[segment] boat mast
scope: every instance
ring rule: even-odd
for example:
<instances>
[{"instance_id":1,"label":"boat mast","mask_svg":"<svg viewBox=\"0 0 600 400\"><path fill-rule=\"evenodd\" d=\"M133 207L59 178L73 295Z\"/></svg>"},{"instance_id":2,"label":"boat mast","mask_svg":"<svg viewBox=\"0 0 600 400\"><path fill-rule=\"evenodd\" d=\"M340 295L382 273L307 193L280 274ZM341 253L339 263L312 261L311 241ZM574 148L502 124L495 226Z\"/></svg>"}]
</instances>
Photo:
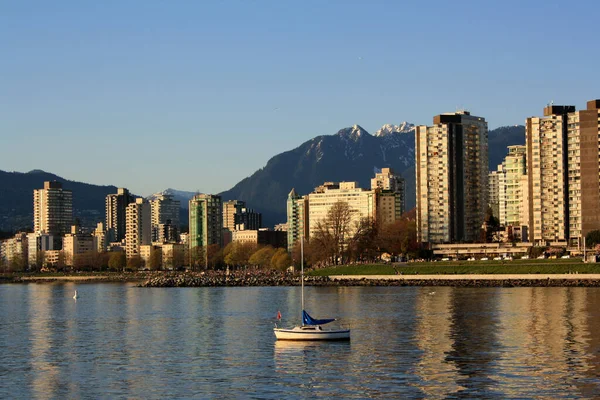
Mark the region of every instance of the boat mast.
<instances>
[{"instance_id":1,"label":"boat mast","mask_svg":"<svg viewBox=\"0 0 600 400\"><path fill-rule=\"evenodd\" d=\"M302 313L304 310L304 279L303 258L303 235L301 238L301 303ZM301 315L302 325L304 325L303 315Z\"/></svg>"}]
</instances>

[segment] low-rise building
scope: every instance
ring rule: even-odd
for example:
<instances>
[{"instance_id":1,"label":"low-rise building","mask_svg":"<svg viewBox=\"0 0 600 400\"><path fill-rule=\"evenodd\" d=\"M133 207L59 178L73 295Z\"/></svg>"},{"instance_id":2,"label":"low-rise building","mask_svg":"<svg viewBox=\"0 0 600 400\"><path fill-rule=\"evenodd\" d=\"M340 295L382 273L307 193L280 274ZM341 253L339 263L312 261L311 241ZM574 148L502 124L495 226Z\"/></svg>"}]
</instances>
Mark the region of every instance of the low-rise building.
<instances>
[{"instance_id":1,"label":"low-rise building","mask_svg":"<svg viewBox=\"0 0 600 400\"><path fill-rule=\"evenodd\" d=\"M531 243L517 243L513 245L512 243L479 243L471 244L464 243L460 244L433 244L432 248L434 255L441 257L456 259L464 259L472 257L478 258L505 257L521 257L528 254L529 249L534 245Z\"/></svg>"},{"instance_id":2,"label":"low-rise building","mask_svg":"<svg viewBox=\"0 0 600 400\"><path fill-rule=\"evenodd\" d=\"M45 252L44 253L44 263L46 266L53 267L61 267L64 266L59 264L65 263L64 262L64 255L62 251L63 250L50 250Z\"/></svg>"},{"instance_id":3,"label":"low-rise building","mask_svg":"<svg viewBox=\"0 0 600 400\"><path fill-rule=\"evenodd\" d=\"M162 245L162 264L163 268L168 269L176 269L183 266L185 263L185 253L186 245L178 243L167 243Z\"/></svg>"},{"instance_id":4,"label":"low-rise building","mask_svg":"<svg viewBox=\"0 0 600 400\"><path fill-rule=\"evenodd\" d=\"M269 245L278 248L287 248L287 232L262 229L260 230L250 230L236 231L232 232L232 241L240 243L248 243L256 245Z\"/></svg>"},{"instance_id":5,"label":"low-rise building","mask_svg":"<svg viewBox=\"0 0 600 400\"><path fill-rule=\"evenodd\" d=\"M28 248L28 265L32 267L35 266L41 266L44 259L43 253L50 250L58 250L62 249L62 239L61 237L39 232L36 232L27 234Z\"/></svg>"},{"instance_id":6,"label":"low-rise building","mask_svg":"<svg viewBox=\"0 0 600 400\"><path fill-rule=\"evenodd\" d=\"M67 234L63 239L63 249L65 260L65 265L69 266L73 266L77 255L95 252L97 247L93 236L88 234L79 233L76 226L71 226L71 233Z\"/></svg>"},{"instance_id":7,"label":"low-rise building","mask_svg":"<svg viewBox=\"0 0 600 400\"><path fill-rule=\"evenodd\" d=\"M0 243L0 254L2 258L2 265L11 269L25 269L28 261L28 244L27 233L18 233L12 238L5 240Z\"/></svg>"}]
</instances>

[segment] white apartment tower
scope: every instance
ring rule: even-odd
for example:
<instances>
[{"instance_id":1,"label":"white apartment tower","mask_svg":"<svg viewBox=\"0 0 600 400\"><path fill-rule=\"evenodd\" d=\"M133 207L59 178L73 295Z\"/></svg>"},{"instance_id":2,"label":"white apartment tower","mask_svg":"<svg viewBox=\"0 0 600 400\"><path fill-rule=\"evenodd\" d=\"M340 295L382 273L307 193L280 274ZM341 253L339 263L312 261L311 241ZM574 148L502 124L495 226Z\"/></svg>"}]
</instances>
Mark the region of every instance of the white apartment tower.
<instances>
[{"instance_id":1,"label":"white apartment tower","mask_svg":"<svg viewBox=\"0 0 600 400\"><path fill-rule=\"evenodd\" d=\"M490 171L488 175L488 205L491 209L494 217L500 219L500 194L499 190L501 170L501 166L498 166L498 171Z\"/></svg>"},{"instance_id":2,"label":"white apartment tower","mask_svg":"<svg viewBox=\"0 0 600 400\"><path fill-rule=\"evenodd\" d=\"M575 111L575 106L548 105L544 110L544 117L531 117L526 120L527 167L529 199L529 230L530 240L536 244L545 244L549 242L566 242L568 238L569 208L568 204L567 171L567 132L568 114Z\"/></svg>"},{"instance_id":3,"label":"white apartment tower","mask_svg":"<svg viewBox=\"0 0 600 400\"><path fill-rule=\"evenodd\" d=\"M155 242L176 241L176 237L179 230L180 219L179 215L180 211L180 201L173 198L173 196L165 193L161 193L150 200L152 231L152 241Z\"/></svg>"},{"instance_id":4,"label":"white apartment tower","mask_svg":"<svg viewBox=\"0 0 600 400\"><path fill-rule=\"evenodd\" d=\"M33 193L34 201L34 232L41 232L53 235L62 235L68 233L73 220L72 191L63 189L61 183L56 181L45 181L43 189L35 189Z\"/></svg>"},{"instance_id":5,"label":"white apartment tower","mask_svg":"<svg viewBox=\"0 0 600 400\"><path fill-rule=\"evenodd\" d=\"M527 225L529 221L521 221L522 207L524 199L523 186L522 182L523 178L526 174L526 146L520 145L508 146L508 154L505 158L502 165L501 177L502 183L499 187L500 216L499 221L501 225L508 226L516 226Z\"/></svg>"},{"instance_id":6,"label":"white apartment tower","mask_svg":"<svg viewBox=\"0 0 600 400\"><path fill-rule=\"evenodd\" d=\"M151 212L150 205L146 200L139 198L134 201L136 202L128 204L126 211L126 223L125 246L127 258L131 258L136 256L140 256L140 247L143 245L147 245L151 244Z\"/></svg>"},{"instance_id":7,"label":"white apartment tower","mask_svg":"<svg viewBox=\"0 0 600 400\"><path fill-rule=\"evenodd\" d=\"M461 112L442 114L434 117L432 126L420 126L416 128L416 160L417 226L418 240L424 243L438 243L471 242L478 240L488 205L488 133L487 124L484 118L470 115L466 110Z\"/></svg>"}]
</instances>

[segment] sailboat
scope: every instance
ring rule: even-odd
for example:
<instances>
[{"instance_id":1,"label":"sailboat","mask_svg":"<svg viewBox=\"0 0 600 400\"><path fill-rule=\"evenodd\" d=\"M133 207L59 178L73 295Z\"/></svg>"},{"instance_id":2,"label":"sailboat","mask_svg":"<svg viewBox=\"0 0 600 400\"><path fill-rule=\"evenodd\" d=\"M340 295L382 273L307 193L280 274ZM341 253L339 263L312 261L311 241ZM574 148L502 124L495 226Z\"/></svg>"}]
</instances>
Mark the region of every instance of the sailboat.
<instances>
[{"instance_id":1,"label":"sailboat","mask_svg":"<svg viewBox=\"0 0 600 400\"><path fill-rule=\"evenodd\" d=\"M306 311L304 307L304 279L303 256L303 238L301 238L301 295L302 317L302 324L291 328L279 328L275 326L274 331L275 335L278 340L302 340L306 341L325 340L350 340L350 329L331 329L323 328L323 326L337 320L335 319L316 319L310 316Z\"/></svg>"}]
</instances>

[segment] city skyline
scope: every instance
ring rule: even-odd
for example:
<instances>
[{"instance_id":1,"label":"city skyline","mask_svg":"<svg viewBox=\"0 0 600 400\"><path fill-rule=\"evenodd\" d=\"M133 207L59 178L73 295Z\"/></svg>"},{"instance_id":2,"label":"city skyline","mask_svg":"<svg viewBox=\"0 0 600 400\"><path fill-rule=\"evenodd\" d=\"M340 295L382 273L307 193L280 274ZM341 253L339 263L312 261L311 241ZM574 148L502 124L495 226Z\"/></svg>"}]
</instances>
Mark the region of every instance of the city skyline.
<instances>
[{"instance_id":1,"label":"city skyline","mask_svg":"<svg viewBox=\"0 0 600 400\"><path fill-rule=\"evenodd\" d=\"M496 5L431 2L418 5L387 3L310 2L262 7L242 2L199 3L182 5L135 3L97 6L68 1L31 7L23 3L0 5L0 36L11 39L0 43L5 59L0 72L6 79L0 110L0 131L7 133L9 145L0 147L0 169L10 171L47 170L72 180L127 187L143 196L171 187L181 190L218 194L265 165L271 156L293 148L314 137L358 124L373 134L381 125L406 120L417 125L428 123L432 109L447 113L462 108L486 117L490 128L523 123L528 116L537 115L540 103L579 104L579 99L593 98L600 85L583 77L592 76L597 54L587 51L593 44L593 17L599 6L594 2L581 2L572 7L557 7L541 2ZM585 54L585 58L556 57L551 63L539 55L555 47L569 48L571 52ZM235 144L217 178L206 172L224 155L208 149L229 147ZM104 153L112 161L100 169L88 160ZM471 57L458 56L460 46L467 46ZM69 151L69 163L54 156ZM161 169L152 168L161 159Z\"/></svg>"}]
</instances>

